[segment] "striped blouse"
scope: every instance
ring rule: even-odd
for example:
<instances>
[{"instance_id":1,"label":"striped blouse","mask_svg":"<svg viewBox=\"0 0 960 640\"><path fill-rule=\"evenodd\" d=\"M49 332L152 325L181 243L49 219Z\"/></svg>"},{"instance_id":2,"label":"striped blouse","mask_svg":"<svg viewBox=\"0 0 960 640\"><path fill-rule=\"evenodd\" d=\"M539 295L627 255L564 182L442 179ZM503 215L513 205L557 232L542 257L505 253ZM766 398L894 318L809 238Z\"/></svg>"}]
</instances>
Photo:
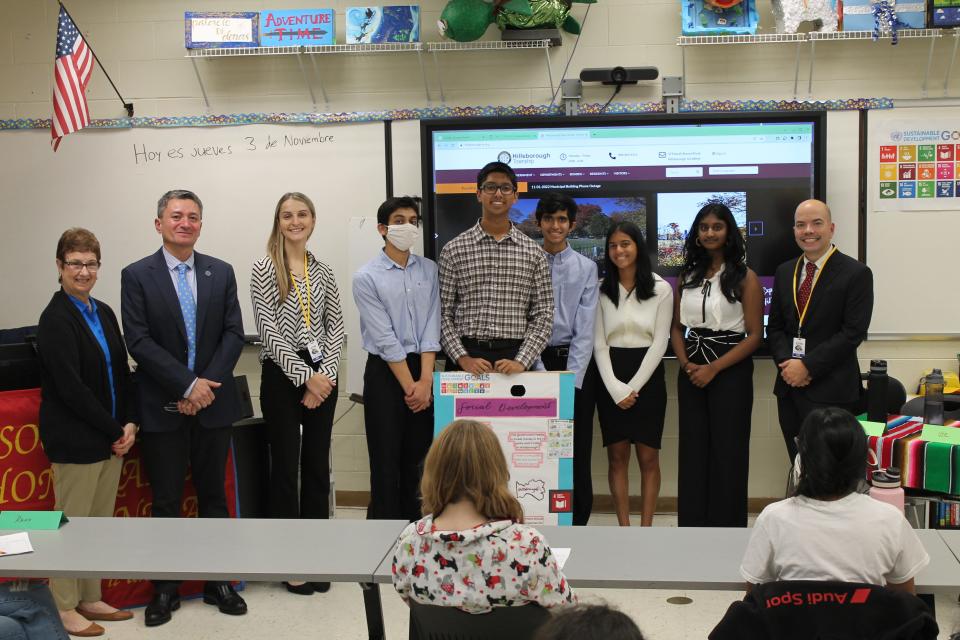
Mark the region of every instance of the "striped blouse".
<instances>
[{"instance_id":1,"label":"striped blouse","mask_svg":"<svg viewBox=\"0 0 960 640\"><path fill-rule=\"evenodd\" d=\"M308 252L308 268L310 279L310 305L311 323L308 329L296 288L292 287L285 301L280 303L275 269L269 255L254 262L251 277L251 297L257 329L263 344L260 354L260 363L268 359L278 365L295 386L304 385L315 372L298 356L297 351L304 351L312 340L316 340L322 349L322 357L318 370L336 383L339 362L344 340L344 329L340 299L332 269ZM305 280L297 278L294 284L304 292Z\"/></svg>"}]
</instances>

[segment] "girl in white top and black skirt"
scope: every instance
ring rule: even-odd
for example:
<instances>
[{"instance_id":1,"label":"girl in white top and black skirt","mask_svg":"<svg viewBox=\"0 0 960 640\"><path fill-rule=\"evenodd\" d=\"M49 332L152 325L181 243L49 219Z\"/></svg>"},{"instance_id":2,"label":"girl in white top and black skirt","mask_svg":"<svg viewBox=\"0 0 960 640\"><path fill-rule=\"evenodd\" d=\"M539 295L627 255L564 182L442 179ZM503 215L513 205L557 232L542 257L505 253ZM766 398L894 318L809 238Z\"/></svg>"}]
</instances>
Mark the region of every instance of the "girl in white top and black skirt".
<instances>
[{"instance_id":1,"label":"girl in white top and black skirt","mask_svg":"<svg viewBox=\"0 0 960 640\"><path fill-rule=\"evenodd\" d=\"M659 454L666 406L666 390L662 359L669 340L673 294L669 284L652 272L651 261L639 228L632 222L615 223L607 235L604 278L601 284L595 331L594 357L603 385L597 385L597 404L603 444L607 449L609 465L608 476L619 525L630 526L628 471L631 453L631 443L635 445L641 473L642 526L651 526L660 486Z\"/></svg>"},{"instance_id":2,"label":"girl in white top and black skirt","mask_svg":"<svg viewBox=\"0 0 960 640\"><path fill-rule=\"evenodd\" d=\"M753 388L753 364L751 355L761 343L763 298L759 277L746 266L744 239L729 208L722 203L709 203L698 212L684 246L684 262L678 282L671 342L679 363L678 386L679 421L678 526L746 527L747 522L747 488Z\"/></svg>"}]
</instances>

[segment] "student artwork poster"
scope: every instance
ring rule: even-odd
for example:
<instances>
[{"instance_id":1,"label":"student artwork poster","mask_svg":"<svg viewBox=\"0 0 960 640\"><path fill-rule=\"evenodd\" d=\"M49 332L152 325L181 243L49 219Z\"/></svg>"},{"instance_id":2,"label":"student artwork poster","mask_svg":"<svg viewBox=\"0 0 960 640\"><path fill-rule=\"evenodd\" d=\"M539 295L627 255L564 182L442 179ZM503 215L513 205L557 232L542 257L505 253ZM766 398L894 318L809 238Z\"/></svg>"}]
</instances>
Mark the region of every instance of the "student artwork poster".
<instances>
[{"instance_id":1,"label":"student artwork poster","mask_svg":"<svg viewBox=\"0 0 960 640\"><path fill-rule=\"evenodd\" d=\"M514 375L492 374L474 375L463 372L434 373L435 435L455 419L472 419L488 424L495 432L501 444L511 475L509 487L523 507L526 524L533 525L572 525L573 404L575 375L571 372L527 372Z\"/></svg>"}]
</instances>

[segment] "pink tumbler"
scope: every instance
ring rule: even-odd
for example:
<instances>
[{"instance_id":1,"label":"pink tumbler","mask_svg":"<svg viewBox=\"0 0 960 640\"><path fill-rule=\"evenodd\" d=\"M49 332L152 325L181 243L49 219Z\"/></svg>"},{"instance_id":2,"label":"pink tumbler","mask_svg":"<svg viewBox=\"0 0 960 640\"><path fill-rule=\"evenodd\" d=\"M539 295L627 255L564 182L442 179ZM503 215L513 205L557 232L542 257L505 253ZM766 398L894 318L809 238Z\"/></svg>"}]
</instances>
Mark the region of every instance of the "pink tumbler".
<instances>
[{"instance_id":1,"label":"pink tumbler","mask_svg":"<svg viewBox=\"0 0 960 640\"><path fill-rule=\"evenodd\" d=\"M901 486L900 473L898 468L891 468L884 470L878 470L871 473L871 487L868 494L873 498L892 505L898 509L901 513L904 513L904 492Z\"/></svg>"}]
</instances>

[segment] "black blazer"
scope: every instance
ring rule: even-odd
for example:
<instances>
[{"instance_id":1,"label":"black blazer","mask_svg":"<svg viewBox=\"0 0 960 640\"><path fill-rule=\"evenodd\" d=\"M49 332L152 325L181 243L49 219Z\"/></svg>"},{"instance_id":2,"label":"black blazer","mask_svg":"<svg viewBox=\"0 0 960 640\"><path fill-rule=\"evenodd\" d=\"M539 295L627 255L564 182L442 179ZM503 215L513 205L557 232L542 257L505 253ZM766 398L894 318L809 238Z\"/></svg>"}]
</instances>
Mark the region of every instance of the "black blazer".
<instances>
[{"instance_id":1,"label":"black blazer","mask_svg":"<svg viewBox=\"0 0 960 640\"><path fill-rule=\"evenodd\" d=\"M197 337L195 371L188 370L186 331L178 297L161 250L126 267L121 274L121 306L124 334L131 354L137 363L138 394L142 427L145 431L173 431L181 425L183 416L176 412L165 411L164 407L179 400L195 378L200 377L223 383L214 393L216 397L211 405L198 413L199 422L206 427L227 427L239 419L241 411L238 393L233 378L233 371L243 348L243 330L234 271L228 263L194 252L197 287Z\"/></svg>"},{"instance_id":2,"label":"black blazer","mask_svg":"<svg viewBox=\"0 0 960 640\"><path fill-rule=\"evenodd\" d=\"M808 308L802 334L806 341L806 354L803 361L812 379L810 385L795 390L814 402L826 404L849 404L857 401L862 387L856 349L867 335L873 309L873 282L871 270L863 264L837 251L826 263L808 302ZM767 330L767 338L775 362L779 363L792 357L792 341L797 335L799 323L793 296L793 275L802 256L779 265L776 272ZM776 396L783 396L791 389L777 373L774 389ZM802 277L802 265L798 277Z\"/></svg>"},{"instance_id":3,"label":"black blazer","mask_svg":"<svg viewBox=\"0 0 960 640\"><path fill-rule=\"evenodd\" d=\"M134 388L126 351L115 314L106 303L96 299L97 311L110 352L117 412L116 419L111 414L111 394L104 353L83 316L66 294L61 290L55 293L40 317L37 340L42 367L39 430L44 449L51 462L87 464L109 459L113 442L123 436L123 424L138 421Z\"/></svg>"}]
</instances>

